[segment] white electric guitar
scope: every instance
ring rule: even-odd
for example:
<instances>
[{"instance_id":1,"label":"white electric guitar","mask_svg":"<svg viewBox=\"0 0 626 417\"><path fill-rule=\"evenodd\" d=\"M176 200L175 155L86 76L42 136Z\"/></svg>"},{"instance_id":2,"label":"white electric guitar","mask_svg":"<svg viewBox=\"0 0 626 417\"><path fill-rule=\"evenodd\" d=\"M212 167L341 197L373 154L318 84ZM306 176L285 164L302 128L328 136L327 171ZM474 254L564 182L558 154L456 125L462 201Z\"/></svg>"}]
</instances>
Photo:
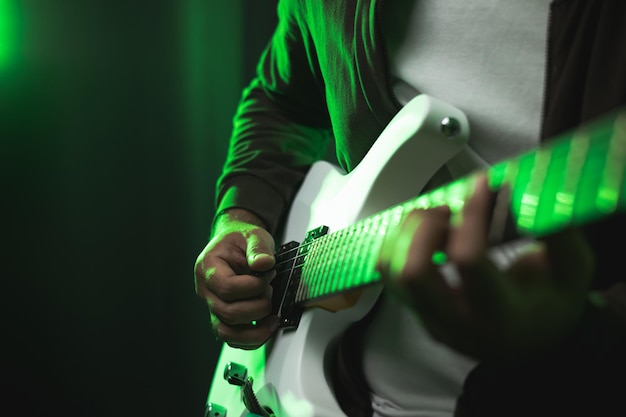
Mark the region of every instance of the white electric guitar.
<instances>
[{"instance_id":1,"label":"white electric guitar","mask_svg":"<svg viewBox=\"0 0 626 417\"><path fill-rule=\"evenodd\" d=\"M356 169L347 175L328 162L318 162L311 169L297 195L287 219L283 242L288 242L277 253L277 277L273 280L275 313L281 318L281 326L276 335L261 348L250 351L223 346L207 399L206 417L333 417L344 416L332 390L328 368L330 347L351 324L364 316L374 305L382 286L375 265L383 237L409 210L447 204L454 210L460 209L472 187L471 176L463 177L431 191L423 191L433 174L464 148L469 136L468 120L459 109L427 95L420 95L405 105L385 129ZM622 212L626 207L626 109L611 114L562 136L533 151L485 169L494 190L508 184L502 217L494 215L493 232L494 240L503 242L512 237L506 224L514 224L514 236L543 236L568 227L588 223Z\"/></svg>"}]
</instances>

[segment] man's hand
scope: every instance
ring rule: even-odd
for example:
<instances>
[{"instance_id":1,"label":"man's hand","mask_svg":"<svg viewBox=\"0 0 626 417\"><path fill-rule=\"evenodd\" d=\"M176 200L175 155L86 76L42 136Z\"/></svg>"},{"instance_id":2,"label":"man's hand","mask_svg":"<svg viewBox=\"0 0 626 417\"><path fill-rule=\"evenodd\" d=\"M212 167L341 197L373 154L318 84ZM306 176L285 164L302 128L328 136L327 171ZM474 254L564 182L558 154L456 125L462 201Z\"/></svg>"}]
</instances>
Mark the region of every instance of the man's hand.
<instances>
[{"instance_id":1,"label":"man's hand","mask_svg":"<svg viewBox=\"0 0 626 417\"><path fill-rule=\"evenodd\" d=\"M557 344L573 329L582 314L593 272L593 260L591 251L579 232L574 230L561 233L542 239L518 257L508 268L500 269L487 257L487 239L492 197L485 178L480 177L471 197L464 206L460 218L454 217L446 206L410 212L397 232L386 238L381 251L378 267L388 288L413 310L434 338L460 352L479 359L513 359L542 352ZM458 273L460 286L450 285L442 275L441 270L431 259L435 251L443 251Z\"/></svg>"},{"instance_id":2,"label":"man's hand","mask_svg":"<svg viewBox=\"0 0 626 417\"><path fill-rule=\"evenodd\" d=\"M278 317L270 315L271 310L272 288L269 283L275 275L274 240L264 227L262 221L252 213L241 209L231 209L217 219L212 238L197 258L194 271L196 291L197 295L206 300L211 314L212 327L217 336L231 346L244 349L256 349L268 340L278 326Z\"/></svg>"}]
</instances>

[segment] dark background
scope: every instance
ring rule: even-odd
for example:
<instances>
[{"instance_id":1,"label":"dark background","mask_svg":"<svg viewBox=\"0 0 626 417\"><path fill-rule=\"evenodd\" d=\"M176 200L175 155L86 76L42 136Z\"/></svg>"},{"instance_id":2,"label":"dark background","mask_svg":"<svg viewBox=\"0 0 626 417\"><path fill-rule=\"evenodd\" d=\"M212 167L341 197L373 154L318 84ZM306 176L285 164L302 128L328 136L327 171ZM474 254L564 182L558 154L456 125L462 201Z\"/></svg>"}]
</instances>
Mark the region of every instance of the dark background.
<instances>
[{"instance_id":1,"label":"dark background","mask_svg":"<svg viewBox=\"0 0 626 417\"><path fill-rule=\"evenodd\" d=\"M240 90L251 79L258 55L269 37L275 20L276 0L166 0L84 1L1 0L0 5L0 162L2 220L1 225L1 323L0 414L26 416L201 416L220 347L211 334L207 310L193 291L193 263L207 240L213 208L214 183L220 171Z\"/></svg>"}]
</instances>

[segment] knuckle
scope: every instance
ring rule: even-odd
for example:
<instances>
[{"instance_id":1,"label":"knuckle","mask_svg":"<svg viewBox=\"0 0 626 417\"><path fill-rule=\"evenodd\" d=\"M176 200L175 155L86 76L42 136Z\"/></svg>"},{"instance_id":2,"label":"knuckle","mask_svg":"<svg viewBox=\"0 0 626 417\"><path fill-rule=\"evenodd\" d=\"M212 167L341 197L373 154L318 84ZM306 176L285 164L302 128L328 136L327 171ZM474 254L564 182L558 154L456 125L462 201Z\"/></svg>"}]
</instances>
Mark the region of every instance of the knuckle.
<instances>
[{"instance_id":1,"label":"knuckle","mask_svg":"<svg viewBox=\"0 0 626 417\"><path fill-rule=\"evenodd\" d=\"M272 312L272 304L271 299L263 299L261 303L259 311L260 311L259 317L260 316L264 317L268 315Z\"/></svg>"},{"instance_id":2,"label":"knuckle","mask_svg":"<svg viewBox=\"0 0 626 417\"><path fill-rule=\"evenodd\" d=\"M226 301L233 301L239 298L238 294L240 293L242 288L245 288L245 283L241 283L240 280L232 279L235 277L222 274L218 274L217 270L213 269L207 272L206 279L208 288L219 298Z\"/></svg>"},{"instance_id":3,"label":"knuckle","mask_svg":"<svg viewBox=\"0 0 626 417\"><path fill-rule=\"evenodd\" d=\"M226 305L219 311L219 316L222 322L229 324L235 324L241 321L241 313L236 308L231 305Z\"/></svg>"},{"instance_id":4,"label":"knuckle","mask_svg":"<svg viewBox=\"0 0 626 417\"><path fill-rule=\"evenodd\" d=\"M228 301L233 301L238 298L239 286L234 284L233 280L214 280L214 284L212 287L216 294L218 294L221 299Z\"/></svg>"}]
</instances>

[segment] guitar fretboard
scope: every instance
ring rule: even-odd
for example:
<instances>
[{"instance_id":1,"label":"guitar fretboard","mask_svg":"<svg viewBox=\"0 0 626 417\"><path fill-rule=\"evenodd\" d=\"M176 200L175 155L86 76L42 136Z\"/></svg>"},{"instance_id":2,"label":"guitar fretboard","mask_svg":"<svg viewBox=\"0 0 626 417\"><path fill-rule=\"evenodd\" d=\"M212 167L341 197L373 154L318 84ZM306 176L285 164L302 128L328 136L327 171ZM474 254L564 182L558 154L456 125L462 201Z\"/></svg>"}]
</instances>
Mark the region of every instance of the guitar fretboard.
<instances>
[{"instance_id":1,"label":"guitar fretboard","mask_svg":"<svg viewBox=\"0 0 626 417\"><path fill-rule=\"evenodd\" d=\"M496 191L506 185L510 193L507 207L519 236L541 237L569 227L580 226L623 211L626 207L626 110L621 110L562 136L537 149L493 166L486 171L491 187ZM399 223L405 214L415 208L428 208L446 204L453 212L461 209L473 187L474 176L467 176L362 220L350 226L305 243L298 251L300 258L296 265L302 268L294 302L301 305L307 302L378 282L381 278L375 267L384 236Z\"/></svg>"}]
</instances>

